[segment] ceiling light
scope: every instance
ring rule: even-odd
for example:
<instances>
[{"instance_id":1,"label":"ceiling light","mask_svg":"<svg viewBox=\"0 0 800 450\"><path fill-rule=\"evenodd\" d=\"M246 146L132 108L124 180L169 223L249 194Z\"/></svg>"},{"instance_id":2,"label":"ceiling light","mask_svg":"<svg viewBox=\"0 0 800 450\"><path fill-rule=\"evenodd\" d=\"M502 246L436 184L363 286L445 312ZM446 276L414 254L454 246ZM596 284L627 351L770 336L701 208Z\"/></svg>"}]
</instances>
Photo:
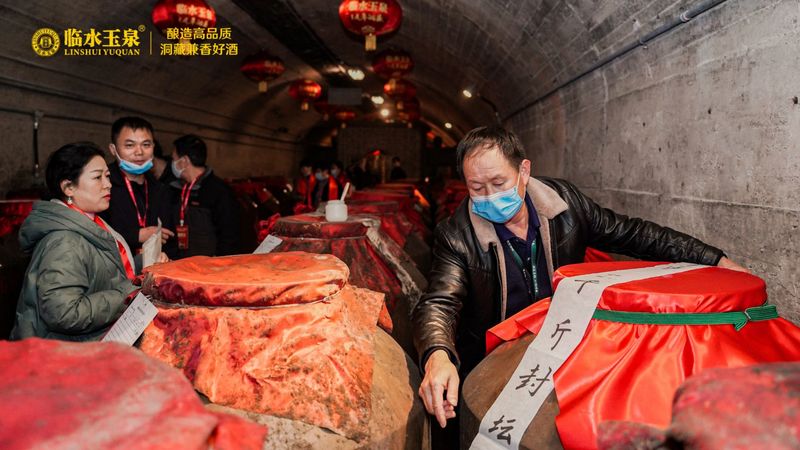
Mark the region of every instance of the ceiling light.
<instances>
[{"instance_id":1,"label":"ceiling light","mask_svg":"<svg viewBox=\"0 0 800 450\"><path fill-rule=\"evenodd\" d=\"M385 108L384 108L380 110L380 115L385 118L386 117L388 117L390 113L389 109Z\"/></svg>"},{"instance_id":2,"label":"ceiling light","mask_svg":"<svg viewBox=\"0 0 800 450\"><path fill-rule=\"evenodd\" d=\"M347 70L348 75L355 81L359 81L364 79L365 75L363 71L357 68L352 68Z\"/></svg>"},{"instance_id":3,"label":"ceiling light","mask_svg":"<svg viewBox=\"0 0 800 450\"><path fill-rule=\"evenodd\" d=\"M450 129L452 129L453 125L449 122L447 122L444 124L445 128Z\"/></svg>"},{"instance_id":4,"label":"ceiling light","mask_svg":"<svg viewBox=\"0 0 800 450\"><path fill-rule=\"evenodd\" d=\"M386 100L382 97L384 96L376 95L375 96L371 96L371 101L376 105L382 105L385 101Z\"/></svg>"},{"instance_id":5,"label":"ceiling light","mask_svg":"<svg viewBox=\"0 0 800 450\"><path fill-rule=\"evenodd\" d=\"M472 98L473 94L472 93L469 89L464 89L462 92L463 95L467 98Z\"/></svg>"}]
</instances>

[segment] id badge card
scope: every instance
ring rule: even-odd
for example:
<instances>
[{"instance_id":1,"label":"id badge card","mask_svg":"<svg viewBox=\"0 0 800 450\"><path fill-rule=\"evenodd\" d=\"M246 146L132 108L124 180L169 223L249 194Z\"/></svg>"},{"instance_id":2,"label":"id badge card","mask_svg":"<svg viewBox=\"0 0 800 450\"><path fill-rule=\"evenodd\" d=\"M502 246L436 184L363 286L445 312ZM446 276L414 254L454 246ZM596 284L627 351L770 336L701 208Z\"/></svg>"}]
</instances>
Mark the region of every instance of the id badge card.
<instances>
[{"instance_id":1,"label":"id badge card","mask_svg":"<svg viewBox=\"0 0 800 450\"><path fill-rule=\"evenodd\" d=\"M189 246L188 235L188 226L184 225L180 225L176 227L176 231L178 244L178 248L181 250L187 250Z\"/></svg>"}]
</instances>

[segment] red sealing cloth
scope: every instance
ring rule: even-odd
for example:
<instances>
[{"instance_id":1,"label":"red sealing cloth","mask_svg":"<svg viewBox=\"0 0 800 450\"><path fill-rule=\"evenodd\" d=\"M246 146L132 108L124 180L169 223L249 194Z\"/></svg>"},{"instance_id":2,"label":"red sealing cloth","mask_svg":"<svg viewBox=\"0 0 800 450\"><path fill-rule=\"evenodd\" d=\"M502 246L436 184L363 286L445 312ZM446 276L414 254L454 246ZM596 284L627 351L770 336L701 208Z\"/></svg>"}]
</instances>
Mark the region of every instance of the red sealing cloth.
<instances>
[{"instance_id":1,"label":"red sealing cloth","mask_svg":"<svg viewBox=\"0 0 800 450\"><path fill-rule=\"evenodd\" d=\"M560 409L556 425L565 448L596 448L597 423L610 420L637 422L663 428L670 424L672 399L678 386L688 377L709 368L746 366L770 362L800 361L800 329L784 318L750 323L737 332L732 325L640 325L598 320L591 320L581 343L555 375L555 389ZM765 282L754 275L713 267L709 267L665 277L653 278L614 285L604 290L597 309L636 312L663 313L706 313L740 311L763 304L767 298ZM548 298L531 306L487 331L487 353L503 342L513 340L528 333L538 333L551 303ZM559 268L554 277L554 287L564 278L600 272L653 266L662 263L628 261L569 265Z\"/></svg>"},{"instance_id":2,"label":"red sealing cloth","mask_svg":"<svg viewBox=\"0 0 800 450\"><path fill-rule=\"evenodd\" d=\"M76 343L30 338L16 342L0 341L0 449L9 450L81 448L86 449L141 450L261 450L267 432L266 428L235 416L207 411L189 383L180 372L130 347L112 343Z\"/></svg>"}]
</instances>

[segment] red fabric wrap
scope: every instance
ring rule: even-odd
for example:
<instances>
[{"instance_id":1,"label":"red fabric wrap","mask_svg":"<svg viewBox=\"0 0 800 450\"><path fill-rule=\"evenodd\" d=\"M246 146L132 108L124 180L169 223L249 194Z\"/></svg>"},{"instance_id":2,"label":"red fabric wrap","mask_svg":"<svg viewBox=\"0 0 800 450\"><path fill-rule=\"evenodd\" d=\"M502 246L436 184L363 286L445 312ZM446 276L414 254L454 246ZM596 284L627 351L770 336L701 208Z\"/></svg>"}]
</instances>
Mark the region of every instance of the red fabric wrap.
<instances>
[{"instance_id":1,"label":"red fabric wrap","mask_svg":"<svg viewBox=\"0 0 800 450\"><path fill-rule=\"evenodd\" d=\"M751 322L737 332L732 325L641 325L592 320L581 343L555 376L555 387L561 412L555 422L565 448L596 448L597 423L609 420L623 420L664 427L669 423L673 394L685 378L709 368L746 366L759 363L800 360L800 328L781 318L758 322ZM742 311L747 308L762 305L767 298L764 281L754 275L713 267L709 267L665 277L653 278L614 285L605 290L598 305L598 309L656 313L701 313ZM548 309L549 299L533 305L487 331L487 352L505 341L513 340L527 333L538 333ZM563 278L593 273L652 266L660 263L629 261L570 265L559 268L554 277L555 286Z\"/></svg>"},{"instance_id":2,"label":"red fabric wrap","mask_svg":"<svg viewBox=\"0 0 800 450\"><path fill-rule=\"evenodd\" d=\"M142 289L145 294L154 296L164 302L208 306L269 306L315 302L335 294L346 284L349 273L347 266L341 260L329 255L308 255L303 253L293 252L280 255L239 255L223 257L196 256L164 264L158 264L146 268Z\"/></svg>"},{"instance_id":3,"label":"red fabric wrap","mask_svg":"<svg viewBox=\"0 0 800 450\"><path fill-rule=\"evenodd\" d=\"M339 284L348 277L347 267L334 256L290 252L248 256L249 269L239 271L243 256L206 258L194 267L204 271L190 283L203 292L224 291L225 305L279 305L271 308L205 307L220 304L211 296L196 296L211 302L182 307L158 302L159 315L145 331L141 344L142 351L175 367L180 368L197 389L215 403L254 412L289 418L329 429L350 439L360 441L367 438L371 407L371 393L374 356L372 338L383 303L383 294ZM183 260L157 266L161 284L168 284L170 272L182 277L174 282L187 283L188 265L180 270L167 270L170 265L180 265ZM229 290L236 280L248 286L243 290ZM170 290L155 290L154 295L158 301L162 292L172 294ZM260 282L250 279L262 273Z\"/></svg>"},{"instance_id":4,"label":"red fabric wrap","mask_svg":"<svg viewBox=\"0 0 800 450\"><path fill-rule=\"evenodd\" d=\"M422 234L426 240L430 237L431 233L425 224L422 215L415 207L415 201L414 197L396 191L380 190L363 190L354 192L351 197L354 200L385 201L394 201L398 203L402 212L413 225L416 231Z\"/></svg>"},{"instance_id":5,"label":"red fabric wrap","mask_svg":"<svg viewBox=\"0 0 800 450\"><path fill-rule=\"evenodd\" d=\"M357 215L350 215L345 222L327 222L324 215L314 215L310 214L285 217L279 219L273 231L283 242L273 251L278 252L298 251L319 254L331 254L345 262L350 270L350 282L356 286L368 288L386 294L386 305L389 311L393 311L396 305L405 298L400 281L368 239L367 234L368 229Z\"/></svg>"},{"instance_id":6,"label":"red fabric wrap","mask_svg":"<svg viewBox=\"0 0 800 450\"><path fill-rule=\"evenodd\" d=\"M401 247L405 246L408 234L416 233L420 240L424 240L423 235L416 230L411 222L400 211L399 203L392 201L347 200L348 214L362 214L373 215L379 217L381 221L381 230L383 231Z\"/></svg>"},{"instance_id":7,"label":"red fabric wrap","mask_svg":"<svg viewBox=\"0 0 800 450\"><path fill-rule=\"evenodd\" d=\"M111 343L72 343L31 338L18 342L0 342L0 448L11 450L36 448L139 449L261 449L267 432L266 428L233 416L213 414L205 409L191 386L179 372L129 347Z\"/></svg>"},{"instance_id":8,"label":"red fabric wrap","mask_svg":"<svg viewBox=\"0 0 800 450\"><path fill-rule=\"evenodd\" d=\"M329 429L354 440L362 440L368 437L368 425L370 417L373 362L372 336L382 304L382 296L377 293L348 286L334 296L320 303L261 309L184 307L174 308L159 305L159 315L145 333L141 345L142 351L182 370L198 391L207 396L214 403L250 411L293 419Z\"/></svg>"}]
</instances>

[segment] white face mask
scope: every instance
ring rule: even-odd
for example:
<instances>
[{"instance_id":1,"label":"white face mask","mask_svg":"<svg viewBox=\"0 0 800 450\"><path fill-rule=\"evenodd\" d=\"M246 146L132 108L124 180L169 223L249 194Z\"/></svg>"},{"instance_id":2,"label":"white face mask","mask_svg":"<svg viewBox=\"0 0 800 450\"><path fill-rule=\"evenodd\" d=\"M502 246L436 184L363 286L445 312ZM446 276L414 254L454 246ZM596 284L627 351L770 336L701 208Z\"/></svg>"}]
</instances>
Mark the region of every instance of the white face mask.
<instances>
[{"instance_id":1,"label":"white face mask","mask_svg":"<svg viewBox=\"0 0 800 450\"><path fill-rule=\"evenodd\" d=\"M177 166L177 162L180 160L173 160L171 163L170 167L173 174L176 178L180 179L182 174L185 169L186 168L183 168L179 169Z\"/></svg>"}]
</instances>

